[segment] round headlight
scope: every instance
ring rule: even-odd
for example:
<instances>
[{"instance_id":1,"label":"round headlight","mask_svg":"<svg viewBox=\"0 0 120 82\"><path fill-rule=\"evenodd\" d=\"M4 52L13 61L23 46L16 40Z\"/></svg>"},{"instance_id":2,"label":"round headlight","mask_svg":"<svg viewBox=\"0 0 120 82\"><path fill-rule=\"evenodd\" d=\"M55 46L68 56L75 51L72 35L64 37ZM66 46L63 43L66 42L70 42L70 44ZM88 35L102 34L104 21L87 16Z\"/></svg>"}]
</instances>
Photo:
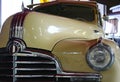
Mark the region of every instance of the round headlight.
<instances>
[{"instance_id":1,"label":"round headlight","mask_svg":"<svg viewBox=\"0 0 120 82\"><path fill-rule=\"evenodd\" d=\"M87 57L87 62L91 68L97 71L102 71L107 69L110 68L114 61L114 55L111 50L110 47L101 43L98 44L89 49L88 54L87 52L87 56L86 59Z\"/></svg>"}]
</instances>

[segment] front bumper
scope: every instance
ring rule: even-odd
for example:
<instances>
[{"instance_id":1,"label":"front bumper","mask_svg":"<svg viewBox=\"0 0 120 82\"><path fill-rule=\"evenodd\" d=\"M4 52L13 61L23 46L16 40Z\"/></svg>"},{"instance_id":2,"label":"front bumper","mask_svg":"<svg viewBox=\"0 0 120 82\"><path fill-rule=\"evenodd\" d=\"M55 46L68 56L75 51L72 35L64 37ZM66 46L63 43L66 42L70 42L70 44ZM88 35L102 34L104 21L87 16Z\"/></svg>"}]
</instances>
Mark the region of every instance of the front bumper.
<instances>
[{"instance_id":1,"label":"front bumper","mask_svg":"<svg viewBox=\"0 0 120 82\"><path fill-rule=\"evenodd\" d=\"M60 74L56 75L56 81L59 82L63 82L61 81L68 82L101 82L101 80L102 76L100 74L94 73L71 73L73 74L69 73L65 73L67 74L64 73L62 74Z\"/></svg>"}]
</instances>

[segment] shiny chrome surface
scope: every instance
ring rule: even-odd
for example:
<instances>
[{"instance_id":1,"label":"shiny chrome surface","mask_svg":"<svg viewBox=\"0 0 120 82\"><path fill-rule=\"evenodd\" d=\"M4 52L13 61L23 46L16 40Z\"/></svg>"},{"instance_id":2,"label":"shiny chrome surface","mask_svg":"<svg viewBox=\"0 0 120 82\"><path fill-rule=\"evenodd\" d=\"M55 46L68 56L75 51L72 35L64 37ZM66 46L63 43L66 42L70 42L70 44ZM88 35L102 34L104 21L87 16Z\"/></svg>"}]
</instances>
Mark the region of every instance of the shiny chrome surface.
<instances>
[{"instance_id":1,"label":"shiny chrome surface","mask_svg":"<svg viewBox=\"0 0 120 82\"><path fill-rule=\"evenodd\" d=\"M104 71L109 69L109 67L110 69L113 64L115 59L115 56L113 52L109 46L104 44L105 43L100 42L98 43L92 47L88 50L86 60L89 66L93 69L97 71Z\"/></svg>"},{"instance_id":2,"label":"shiny chrome surface","mask_svg":"<svg viewBox=\"0 0 120 82\"><path fill-rule=\"evenodd\" d=\"M54 82L55 81L56 69L57 71L54 60L53 61L51 57L41 53L31 53L30 51L28 52L24 52L20 53L10 54L5 53L1 55L0 56L0 72L2 71L4 72L0 73L0 78L3 78L1 79L0 80L2 82L26 82L24 81L32 82L36 82L40 81L43 82L50 81ZM12 68L8 68L8 66L2 64L8 64L6 63L10 63L11 67ZM38 54L37 56L32 54ZM7 58L10 57L10 60ZM5 63L3 62L4 60L5 62ZM4 55L5 54L7 55ZM5 72L6 71L8 72Z\"/></svg>"}]
</instances>

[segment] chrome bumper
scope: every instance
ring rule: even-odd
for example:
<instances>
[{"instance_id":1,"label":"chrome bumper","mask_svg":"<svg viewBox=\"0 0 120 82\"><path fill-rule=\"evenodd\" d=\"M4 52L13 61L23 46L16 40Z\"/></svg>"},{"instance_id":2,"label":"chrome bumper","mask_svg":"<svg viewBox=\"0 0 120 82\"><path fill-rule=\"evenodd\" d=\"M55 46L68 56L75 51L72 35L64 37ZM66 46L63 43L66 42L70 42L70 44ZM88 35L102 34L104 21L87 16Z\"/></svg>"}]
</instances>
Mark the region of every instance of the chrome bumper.
<instances>
[{"instance_id":1,"label":"chrome bumper","mask_svg":"<svg viewBox=\"0 0 120 82\"><path fill-rule=\"evenodd\" d=\"M56 81L59 82L63 82L61 81L68 82L101 82L101 80L102 76L100 74L94 73L63 73L65 74L60 74L56 75Z\"/></svg>"}]
</instances>

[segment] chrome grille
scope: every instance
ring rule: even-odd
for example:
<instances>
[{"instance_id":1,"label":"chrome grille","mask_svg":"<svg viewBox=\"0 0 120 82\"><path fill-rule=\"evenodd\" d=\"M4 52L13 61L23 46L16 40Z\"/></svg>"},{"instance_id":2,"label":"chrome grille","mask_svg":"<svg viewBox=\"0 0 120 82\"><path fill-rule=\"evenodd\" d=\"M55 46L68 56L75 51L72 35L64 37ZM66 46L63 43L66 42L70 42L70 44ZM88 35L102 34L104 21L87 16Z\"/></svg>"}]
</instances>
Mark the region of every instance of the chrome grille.
<instances>
[{"instance_id":1,"label":"chrome grille","mask_svg":"<svg viewBox=\"0 0 120 82\"><path fill-rule=\"evenodd\" d=\"M49 82L47 81L51 82L55 82L55 77L54 77L56 74L56 68L55 63L52 59L44 57L38 56L40 57L36 56L17 56L3 55L1 56L0 54L0 82L9 82L7 81L12 82Z\"/></svg>"}]
</instances>

